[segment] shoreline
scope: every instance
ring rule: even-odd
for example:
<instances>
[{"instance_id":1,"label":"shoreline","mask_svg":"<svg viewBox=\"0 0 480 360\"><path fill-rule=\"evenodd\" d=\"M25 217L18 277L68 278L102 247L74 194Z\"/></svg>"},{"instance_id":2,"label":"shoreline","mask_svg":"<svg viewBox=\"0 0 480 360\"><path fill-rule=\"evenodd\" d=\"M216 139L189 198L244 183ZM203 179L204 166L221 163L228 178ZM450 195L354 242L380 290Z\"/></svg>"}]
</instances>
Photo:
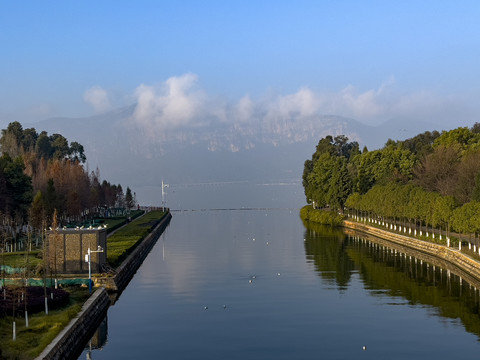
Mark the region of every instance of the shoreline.
<instances>
[{"instance_id":1,"label":"shoreline","mask_svg":"<svg viewBox=\"0 0 480 360\"><path fill-rule=\"evenodd\" d=\"M457 249L443 245L437 244L403 235L390 232L368 225L348 220L344 220L342 226L347 235L357 235L356 233L362 233L367 239L380 244L392 247L408 255L420 258L433 264L447 269L460 276L467 281L478 288L480 288L480 262L463 253Z\"/></svg>"},{"instance_id":2,"label":"shoreline","mask_svg":"<svg viewBox=\"0 0 480 360\"><path fill-rule=\"evenodd\" d=\"M63 359L75 357L80 355L84 348L84 344L89 340L108 312L108 308L114 304L128 284L168 225L172 217L171 212L169 211L157 225L151 233L147 235L129 256L117 267L115 275L110 277L100 277L94 279L98 288L87 300L82 307L82 309L42 352L35 360L48 359Z\"/></svg>"}]
</instances>

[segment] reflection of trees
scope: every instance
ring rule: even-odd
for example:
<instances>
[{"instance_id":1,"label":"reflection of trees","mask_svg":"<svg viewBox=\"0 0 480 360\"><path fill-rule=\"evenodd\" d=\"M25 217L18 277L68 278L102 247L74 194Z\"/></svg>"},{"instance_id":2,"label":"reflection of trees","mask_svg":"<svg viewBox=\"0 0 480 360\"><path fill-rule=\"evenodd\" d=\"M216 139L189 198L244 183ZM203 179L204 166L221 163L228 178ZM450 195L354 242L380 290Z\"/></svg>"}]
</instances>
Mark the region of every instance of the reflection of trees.
<instances>
[{"instance_id":1,"label":"reflection of trees","mask_svg":"<svg viewBox=\"0 0 480 360\"><path fill-rule=\"evenodd\" d=\"M445 270L396 251L390 248L367 241L360 238L348 237L340 230L332 227L309 223L304 223L306 228L305 237L305 248L307 260L313 261L315 268L322 278L342 289L347 287L353 270L358 270L366 288L371 290L370 294L374 296L382 296L401 297L405 299L411 304L419 304L434 308L437 315L451 319L460 319L467 331L476 334L480 339L480 292L465 281Z\"/></svg>"},{"instance_id":2,"label":"reflection of trees","mask_svg":"<svg viewBox=\"0 0 480 360\"><path fill-rule=\"evenodd\" d=\"M394 296L400 296L409 301L410 304L419 304L434 307L438 315L445 318L460 319L468 332L473 333L480 337L479 296L479 291L466 282L461 280L458 276L450 275L450 272L392 250L388 248L370 243L348 239L347 252L348 256L360 270L360 275L364 280L367 287L373 290L385 290L387 295ZM383 297L386 293L371 291L372 295L382 294Z\"/></svg>"},{"instance_id":3,"label":"reflection of trees","mask_svg":"<svg viewBox=\"0 0 480 360\"><path fill-rule=\"evenodd\" d=\"M335 284L340 288L346 288L350 280L352 270L354 270L354 264L348 256L345 250L345 235L341 230L328 226L304 222L306 228L305 237L305 250L308 259L312 259L316 269L321 277L330 282Z\"/></svg>"}]
</instances>

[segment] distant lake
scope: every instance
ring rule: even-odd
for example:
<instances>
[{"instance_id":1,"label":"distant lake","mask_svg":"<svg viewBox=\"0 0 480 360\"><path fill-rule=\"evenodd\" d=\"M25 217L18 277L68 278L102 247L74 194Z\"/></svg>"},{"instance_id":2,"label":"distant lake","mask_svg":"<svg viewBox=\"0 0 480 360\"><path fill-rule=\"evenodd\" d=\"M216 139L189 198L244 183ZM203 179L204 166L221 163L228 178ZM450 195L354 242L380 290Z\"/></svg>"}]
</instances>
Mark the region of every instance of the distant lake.
<instances>
[{"instance_id":1,"label":"distant lake","mask_svg":"<svg viewBox=\"0 0 480 360\"><path fill-rule=\"evenodd\" d=\"M222 209L243 208L299 208L305 205L305 200L304 191L300 180L285 179L287 180L260 182L252 181L220 182L169 184L164 189L164 195L163 200L166 206L176 210ZM160 185L152 187L142 187L140 190L145 205L158 205L162 204L162 190Z\"/></svg>"},{"instance_id":2,"label":"distant lake","mask_svg":"<svg viewBox=\"0 0 480 360\"><path fill-rule=\"evenodd\" d=\"M168 206L175 210L172 221L124 292L110 309L100 334L94 337L91 353L84 352L80 358L105 359L352 359L475 359L480 352L479 291L449 272L433 267L427 263L328 227L305 226L299 218L297 209L304 203L301 184L278 184L224 184L169 188ZM241 208L268 208L268 210L246 210Z\"/></svg>"}]
</instances>

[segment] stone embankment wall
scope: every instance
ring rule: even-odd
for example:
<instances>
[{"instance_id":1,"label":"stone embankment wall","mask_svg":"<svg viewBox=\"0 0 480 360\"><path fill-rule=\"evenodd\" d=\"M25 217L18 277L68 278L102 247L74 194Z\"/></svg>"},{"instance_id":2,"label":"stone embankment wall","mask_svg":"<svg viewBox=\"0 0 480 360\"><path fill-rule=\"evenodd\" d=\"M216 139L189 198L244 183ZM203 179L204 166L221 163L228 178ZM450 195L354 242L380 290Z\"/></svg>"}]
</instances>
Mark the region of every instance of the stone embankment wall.
<instances>
[{"instance_id":1,"label":"stone embankment wall","mask_svg":"<svg viewBox=\"0 0 480 360\"><path fill-rule=\"evenodd\" d=\"M467 255L456 249L433 243L394 233L363 224L345 220L344 225L346 228L361 232L367 235L367 239L385 245L389 245L404 253L424 260L436 265L452 271L460 276L473 285L480 287L480 263ZM375 239L369 238L368 234L376 238ZM346 231L347 235L350 232Z\"/></svg>"},{"instance_id":2,"label":"stone embankment wall","mask_svg":"<svg viewBox=\"0 0 480 360\"><path fill-rule=\"evenodd\" d=\"M109 291L122 292L128 284L160 236L168 225L172 217L170 211L160 222L155 228L134 250L122 263L116 270L116 274L112 277L95 278L95 284L106 287Z\"/></svg>"},{"instance_id":3,"label":"stone embankment wall","mask_svg":"<svg viewBox=\"0 0 480 360\"><path fill-rule=\"evenodd\" d=\"M110 304L110 300L105 288L100 288L85 302L80 312L57 336L44 350L36 359L53 359L76 359L82 352L85 344L92 336L107 313L108 308Z\"/></svg>"}]
</instances>

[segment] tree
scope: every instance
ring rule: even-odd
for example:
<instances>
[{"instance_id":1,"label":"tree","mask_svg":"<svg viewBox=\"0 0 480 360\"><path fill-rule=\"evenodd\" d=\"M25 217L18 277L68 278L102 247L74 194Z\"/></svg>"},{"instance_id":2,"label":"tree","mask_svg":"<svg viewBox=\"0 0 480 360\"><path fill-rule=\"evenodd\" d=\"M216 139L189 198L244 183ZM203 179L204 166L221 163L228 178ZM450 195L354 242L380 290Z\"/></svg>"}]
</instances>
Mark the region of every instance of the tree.
<instances>
[{"instance_id":1,"label":"tree","mask_svg":"<svg viewBox=\"0 0 480 360\"><path fill-rule=\"evenodd\" d=\"M59 134L54 134L50 136L50 141L54 159L63 159L68 156L70 152L70 148L69 148L67 139L63 136Z\"/></svg>"},{"instance_id":2,"label":"tree","mask_svg":"<svg viewBox=\"0 0 480 360\"><path fill-rule=\"evenodd\" d=\"M134 201L134 197L133 197L131 189L128 186L126 191L125 198L125 204L127 209L132 209L135 205Z\"/></svg>"},{"instance_id":3,"label":"tree","mask_svg":"<svg viewBox=\"0 0 480 360\"><path fill-rule=\"evenodd\" d=\"M40 158L50 159L53 153L51 145L49 136L48 135L45 131L42 131L38 137L37 140L35 147L37 155Z\"/></svg>"},{"instance_id":4,"label":"tree","mask_svg":"<svg viewBox=\"0 0 480 360\"><path fill-rule=\"evenodd\" d=\"M45 195L44 202L45 210L45 214L47 219L52 219L53 217L54 211L57 207L57 196L55 188L53 179L51 177L48 181L47 185L47 189Z\"/></svg>"},{"instance_id":5,"label":"tree","mask_svg":"<svg viewBox=\"0 0 480 360\"><path fill-rule=\"evenodd\" d=\"M23 127L19 122L15 121L10 123L7 128L2 130L2 136L0 139L0 149L3 153L7 153L13 158L14 158L22 154Z\"/></svg>"},{"instance_id":6,"label":"tree","mask_svg":"<svg viewBox=\"0 0 480 360\"><path fill-rule=\"evenodd\" d=\"M45 205L42 193L41 191L37 191L37 192L33 200L32 205L30 208L30 222L33 228L37 230L37 231L41 231L42 222L44 221L45 217Z\"/></svg>"},{"instance_id":7,"label":"tree","mask_svg":"<svg viewBox=\"0 0 480 360\"><path fill-rule=\"evenodd\" d=\"M32 185L31 178L24 174L24 165L22 160L19 156L14 160L5 152L0 158L0 192L4 193L0 202L2 205L0 211L13 217L20 217L26 220L28 213L28 209L32 200Z\"/></svg>"},{"instance_id":8,"label":"tree","mask_svg":"<svg viewBox=\"0 0 480 360\"><path fill-rule=\"evenodd\" d=\"M458 145L444 146L446 145L440 145L435 148L434 152L425 157L421 163L415 168L414 172L416 183L428 191L437 191L443 195L449 195L453 194L455 186L455 175L452 176L452 172L454 172L460 160L460 149Z\"/></svg>"},{"instance_id":9,"label":"tree","mask_svg":"<svg viewBox=\"0 0 480 360\"><path fill-rule=\"evenodd\" d=\"M86 157L84 153L84 148L80 143L76 142L71 142L70 144L69 157L72 161L77 161L81 163L85 163L86 159Z\"/></svg>"},{"instance_id":10,"label":"tree","mask_svg":"<svg viewBox=\"0 0 480 360\"><path fill-rule=\"evenodd\" d=\"M28 128L23 131L23 138L22 145L25 152L28 152L35 151L36 144L38 139L38 134L34 128Z\"/></svg>"}]
</instances>

